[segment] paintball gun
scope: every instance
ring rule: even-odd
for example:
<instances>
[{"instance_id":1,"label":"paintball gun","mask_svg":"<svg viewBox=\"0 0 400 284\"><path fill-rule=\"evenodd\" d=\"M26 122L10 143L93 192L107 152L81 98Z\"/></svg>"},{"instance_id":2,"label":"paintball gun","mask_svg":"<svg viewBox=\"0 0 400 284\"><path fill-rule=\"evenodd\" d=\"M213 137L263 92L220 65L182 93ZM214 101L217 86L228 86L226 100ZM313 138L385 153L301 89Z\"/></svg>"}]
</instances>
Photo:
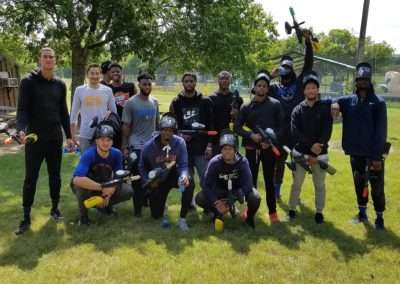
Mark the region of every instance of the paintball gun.
<instances>
[{"instance_id":1,"label":"paintball gun","mask_svg":"<svg viewBox=\"0 0 400 284\"><path fill-rule=\"evenodd\" d=\"M292 34L292 30L294 30L299 43L301 44L303 43L304 31L306 31L300 27L305 23L305 21L299 22L296 20L295 15L294 9L291 7L289 7L289 11L292 17L293 25L286 21L285 24L285 30L288 35ZM319 47L318 39L314 37L310 30L309 32L311 33L311 38L314 49L318 51Z\"/></svg>"},{"instance_id":2,"label":"paintball gun","mask_svg":"<svg viewBox=\"0 0 400 284\"><path fill-rule=\"evenodd\" d=\"M191 125L191 128L193 129L178 130L178 133L181 134L187 135L200 134L210 136L214 136L218 135L218 132L216 131L205 130L206 126L203 124L197 122L193 122Z\"/></svg>"},{"instance_id":3,"label":"paintball gun","mask_svg":"<svg viewBox=\"0 0 400 284\"><path fill-rule=\"evenodd\" d=\"M286 162L286 164L291 171L295 171L296 169L296 164L298 164L308 173L312 174L312 171L310 166L308 162L310 156L299 153L293 153L293 151L285 145L283 148L289 155L290 153L291 160L290 162ZM328 174L333 175L336 173L336 169L332 166L326 162L320 159L318 159L318 163L320 168L326 171Z\"/></svg>"},{"instance_id":4,"label":"paintball gun","mask_svg":"<svg viewBox=\"0 0 400 284\"><path fill-rule=\"evenodd\" d=\"M175 165L176 164L175 160L165 164L165 168L158 167L148 172L148 181L144 184L144 188L152 188L167 178L171 170Z\"/></svg>"},{"instance_id":5,"label":"paintball gun","mask_svg":"<svg viewBox=\"0 0 400 284\"><path fill-rule=\"evenodd\" d=\"M244 201L244 196L238 191L235 192L233 189L232 179L237 177L237 173L231 173L229 174L221 174L220 173L219 178L224 180L228 182L227 183L228 197L224 200L226 201L228 206L229 206L229 211L233 219L236 217L236 209L235 202L238 201L241 205Z\"/></svg>"},{"instance_id":6,"label":"paintball gun","mask_svg":"<svg viewBox=\"0 0 400 284\"><path fill-rule=\"evenodd\" d=\"M278 144L278 140L276 135L273 129L269 128L263 129L259 126L256 126L256 128L259 133L262 137L264 139L261 141L268 144L272 147L272 151L274 155L278 157L280 156L280 152L276 145Z\"/></svg>"},{"instance_id":7,"label":"paintball gun","mask_svg":"<svg viewBox=\"0 0 400 284\"><path fill-rule=\"evenodd\" d=\"M109 181L100 184L102 188L110 187L114 187L127 181L132 181L139 180L140 176L139 175L133 176L131 176L131 172L127 170L119 170L115 172L115 178ZM84 201L84 206L87 208L91 208L102 205L104 202L104 198L101 196L92 196Z\"/></svg>"},{"instance_id":8,"label":"paintball gun","mask_svg":"<svg viewBox=\"0 0 400 284\"><path fill-rule=\"evenodd\" d=\"M10 128L8 124L4 122L0 124L0 134L2 133L8 136L4 141L4 144L8 145L12 144L13 141L15 141L19 144L21 144L24 142L20 139L22 138L17 134L17 130L15 129ZM38 137L36 133L31 133L25 136L25 142L26 144L35 143L38 139Z\"/></svg>"}]
</instances>

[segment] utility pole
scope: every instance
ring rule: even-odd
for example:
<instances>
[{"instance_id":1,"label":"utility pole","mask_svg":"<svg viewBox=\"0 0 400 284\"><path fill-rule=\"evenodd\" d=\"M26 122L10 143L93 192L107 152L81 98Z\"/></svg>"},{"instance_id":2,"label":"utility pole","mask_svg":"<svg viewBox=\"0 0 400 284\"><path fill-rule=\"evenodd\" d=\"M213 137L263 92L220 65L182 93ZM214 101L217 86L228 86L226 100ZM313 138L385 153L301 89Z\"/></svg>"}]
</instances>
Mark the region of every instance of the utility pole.
<instances>
[{"instance_id":1,"label":"utility pole","mask_svg":"<svg viewBox=\"0 0 400 284\"><path fill-rule=\"evenodd\" d=\"M358 47L356 58L356 64L360 62L364 57L365 41L367 24L368 20L368 16L370 0L364 0L361 25L359 38Z\"/></svg>"}]
</instances>

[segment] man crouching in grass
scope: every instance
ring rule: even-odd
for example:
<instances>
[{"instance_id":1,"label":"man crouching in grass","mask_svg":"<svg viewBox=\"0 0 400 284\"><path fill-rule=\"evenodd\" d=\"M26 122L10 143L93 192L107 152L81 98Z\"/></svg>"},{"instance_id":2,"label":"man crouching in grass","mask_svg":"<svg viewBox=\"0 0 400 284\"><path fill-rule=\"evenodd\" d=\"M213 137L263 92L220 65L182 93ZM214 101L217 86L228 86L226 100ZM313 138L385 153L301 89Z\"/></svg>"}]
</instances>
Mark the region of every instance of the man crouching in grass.
<instances>
[{"instance_id":1,"label":"man crouching in grass","mask_svg":"<svg viewBox=\"0 0 400 284\"><path fill-rule=\"evenodd\" d=\"M95 146L92 146L85 151L81 157L80 161L74 172L72 182L72 190L77 197L80 214L79 225L89 225L90 221L88 217L88 202L85 207L85 201L91 197L96 196L102 197L104 201L96 206L100 212L110 215L113 213L112 206L115 204L131 199L133 193L131 187L127 184L122 184L111 186L105 186L104 184L112 179L115 172L122 169L122 153L117 149L112 147L113 141L113 136L114 132L111 126L105 125L101 125L96 129L95 136Z\"/></svg>"}]
</instances>

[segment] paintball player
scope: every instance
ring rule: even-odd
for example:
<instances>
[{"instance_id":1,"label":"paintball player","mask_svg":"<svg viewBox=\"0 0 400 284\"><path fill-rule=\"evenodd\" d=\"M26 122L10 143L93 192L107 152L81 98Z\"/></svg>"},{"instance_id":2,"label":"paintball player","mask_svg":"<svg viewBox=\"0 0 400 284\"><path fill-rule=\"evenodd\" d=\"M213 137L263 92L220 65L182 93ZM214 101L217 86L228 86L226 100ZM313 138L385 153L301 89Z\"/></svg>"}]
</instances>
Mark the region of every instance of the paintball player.
<instances>
[{"instance_id":1,"label":"paintball player","mask_svg":"<svg viewBox=\"0 0 400 284\"><path fill-rule=\"evenodd\" d=\"M266 197L269 214L270 219L272 223L280 221L276 209L276 201L274 189L274 170L276 158L272 145L264 140L259 130L269 128L273 130L278 135L282 126L283 115L281 105L279 101L273 98L269 97L269 89L270 77L268 73L259 73L254 82L254 90L255 96L250 102L243 105L235 122L235 130L243 139L242 143L246 150L246 157L249 162L253 180L253 186L257 188L257 182L260 162L262 162L264 179L266 191Z\"/></svg>"},{"instance_id":2,"label":"paintball player","mask_svg":"<svg viewBox=\"0 0 400 284\"><path fill-rule=\"evenodd\" d=\"M328 163L328 142L331 136L333 123L330 104L319 101L319 90L320 82L317 73L312 71L303 77L303 87L305 100L295 107L292 114L291 129L293 145L293 155L307 155L308 159L306 162L312 170L312 175L315 193L315 206L316 208L315 221L318 225L324 222L323 211L325 204L325 180L326 172L322 169L318 163L319 158ZM296 216L296 206L298 203L302 185L307 171L298 163L296 163L290 195L289 202L289 220L294 220Z\"/></svg>"},{"instance_id":3,"label":"paintball player","mask_svg":"<svg viewBox=\"0 0 400 284\"><path fill-rule=\"evenodd\" d=\"M214 218L219 219L222 223L224 215L228 213L236 201L242 202L246 199L247 207L243 212L242 216L245 222L251 227L255 228L254 217L260 205L261 199L257 191L253 186L250 168L247 159L240 154L237 150L237 142L234 133L230 131L224 131L220 136L219 141L219 145L222 153L215 156L209 161L205 176L205 186L203 190L197 194L195 199L198 206L202 207L207 211L214 212ZM218 220L216 222L216 229Z\"/></svg>"},{"instance_id":4,"label":"paintball player","mask_svg":"<svg viewBox=\"0 0 400 284\"><path fill-rule=\"evenodd\" d=\"M30 228L31 220L31 208L33 204L39 172L43 160L46 161L48 171L50 194L52 205L50 212L50 216L56 221L63 217L58 207L60 195L61 182L60 171L61 167L63 136L61 128L63 128L68 146L73 147L74 143L71 138L70 123L66 100L66 87L63 81L55 77L56 58L54 50L48 47L45 47L40 50L39 57L39 63L40 69L31 72L30 75L22 80L20 86L17 113L17 130L21 141L25 141L26 134L36 133L38 137L37 142L26 144L25 149L25 178L23 188L23 219L15 233L18 235L23 233Z\"/></svg>"},{"instance_id":5,"label":"paintball player","mask_svg":"<svg viewBox=\"0 0 400 284\"><path fill-rule=\"evenodd\" d=\"M143 187L148 190L150 207L152 217L156 219L162 218L162 227L166 228L170 227L169 221L166 208L166 200L171 189L179 187L181 193L182 191L180 217L178 223L179 228L184 232L190 230L186 220L186 216L188 212L193 198L194 184L189 177L188 168L188 160L187 151L184 139L174 134L177 127L177 121L171 113L166 113L160 120L159 128L160 132L145 144L141 156L139 167ZM161 174L152 174L158 172Z\"/></svg>"},{"instance_id":6,"label":"paintball player","mask_svg":"<svg viewBox=\"0 0 400 284\"><path fill-rule=\"evenodd\" d=\"M131 187L127 184L123 183L111 186L106 186L102 184L113 179L115 172L122 169L122 153L117 149L112 147L114 131L112 127L108 125L99 125L95 131L95 141L96 147L90 147L83 153L77 166L74 171L71 186L73 192L77 197L80 215L79 220L79 225L89 225L90 221L88 215L88 210L83 202L93 196L103 196L104 202L100 205L101 211L109 215L113 213L113 205L130 199L133 195Z\"/></svg>"},{"instance_id":7,"label":"paintball player","mask_svg":"<svg viewBox=\"0 0 400 284\"><path fill-rule=\"evenodd\" d=\"M229 88L231 82L232 76L228 71L221 71L218 75L218 81L219 89L211 95L209 97L213 104L214 124L214 128L219 134L222 130L230 128L230 123L233 122L239 111L241 106L243 103L243 99L239 95L238 91L231 92ZM218 136L213 139L213 155L216 155L220 152L218 144L219 142L219 138Z\"/></svg>"},{"instance_id":8,"label":"paintball player","mask_svg":"<svg viewBox=\"0 0 400 284\"><path fill-rule=\"evenodd\" d=\"M305 51L304 64L301 73L297 77L294 68L294 63L293 58L288 55L282 56L280 66L272 71L271 77L274 78L279 76L280 80L280 84L271 84L270 96L280 101L284 114L284 120L282 128L281 144L292 148L293 144L291 140L290 124L291 120L291 114L295 106L304 100L304 95L302 89L302 82L304 74L310 72L313 66L313 49L311 41L311 33L304 29L305 47ZM287 157L287 153L281 150L282 154L276 161L274 182L276 198L280 199L281 195L280 191L284 175L285 161Z\"/></svg>"},{"instance_id":9,"label":"paintball player","mask_svg":"<svg viewBox=\"0 0 400 284\"><path fill-rule=\"evenodd\" d=\"M152 76L147 73L143 73L138 76L138 85L140 90L139 94L134 96L129 99L124 108L122 118L123 123L122 130L122 148L126 159L133 151L139 162L144 144L151 139L153 132L158 128L159 120L159 107L157 99L150 95L152 90ZM135 209L134 214L136 217L140 217L144 199L144 191L141 186L141 182L137 181L132 184L134 191L134 195L133 200ZM138 174L138 167L134 169L130 169L134 174Z\"/></svg>"},{"instance_id":10,"label":"paintball player","mask_svg":"<svg viewBox=\"0 0 400 284\"><path fill-rule=\"evenodd\" d=\"M342 114L343 120L342 146L346 155L350 155L350 159L358 205L359 210L358 215L354 218L354 222L367 222L368 182L371 186L371 193L376 216L375 223L376 229L384 229L384 222L383 213L385 209L384 176L384 162L383 157L387 134L387 114L386 105L383 99L375 94L374 87L371 80L372 76L372 69L369 63L362 62L356 66L355 85L355 94L340 97L335 104L332 104L332 110L335 115L339 110Z\"/></svg>"},{"instance_id":11,"label":"paintball player","mask_svg":"<svg viewBox=\"0 0 400 284\"><path fill-rule=\"evenodd\" d=\"M92 64L88 66L87 71L88 84L83 85L76 88L73 99L71 113L71 134L76 144L79 140L80 151L83 152L89 147L92 142L93 135L95 129L90 127L90 121L95 117L103 119L111 112L117 113L114 97L111 89L108 87L100 83L100 66L96 64ZM75 138L78 121L78 116L80 114L81 118L79 134L79 138Z\"/></svg>"},{"instance_id":12,"label":"paintball player","mask_svg":"<svg viewBox=\"0 0 400 284\"><path fill-rule=\"evenodd\" d=\"M196 90L197 76L193 73L187 72L182 77L182 81L184 90L173 99L170 106L170 112L174 114L177 120L178 133L181 130L193 130L193 123L199 123L205 125L205 129L209 130L213 130L213 116L212 103L209 98L205 97ZM208 161L212 156L212 139L213 138L201 133L195 133L191 134L182 134L187 146L189 167L189 172L193 181L194 179L194 169L195 167L199 177L201 188L203 188L204 178L204 174Z\"/></svg>"}]
</instances>

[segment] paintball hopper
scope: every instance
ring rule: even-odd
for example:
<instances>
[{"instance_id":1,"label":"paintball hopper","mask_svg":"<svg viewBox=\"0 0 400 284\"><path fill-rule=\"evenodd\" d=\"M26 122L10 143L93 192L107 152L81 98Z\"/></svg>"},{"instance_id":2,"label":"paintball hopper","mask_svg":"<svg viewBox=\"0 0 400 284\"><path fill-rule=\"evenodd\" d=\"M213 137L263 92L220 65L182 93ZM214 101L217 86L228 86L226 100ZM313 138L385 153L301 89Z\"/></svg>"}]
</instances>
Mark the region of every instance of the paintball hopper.
<instances>
[{"instance_id":1,"label":"paintball hopper","mask_svg":"<svg viewBox=\"0 0 400 284\"><path fill-rule=\"evenodd\" d=\"M104 202L104 198L100 196L93 196L85 200L84 201L84 205L87 209L96 207L102 205Z\"/></svg>"}]
</instances>

